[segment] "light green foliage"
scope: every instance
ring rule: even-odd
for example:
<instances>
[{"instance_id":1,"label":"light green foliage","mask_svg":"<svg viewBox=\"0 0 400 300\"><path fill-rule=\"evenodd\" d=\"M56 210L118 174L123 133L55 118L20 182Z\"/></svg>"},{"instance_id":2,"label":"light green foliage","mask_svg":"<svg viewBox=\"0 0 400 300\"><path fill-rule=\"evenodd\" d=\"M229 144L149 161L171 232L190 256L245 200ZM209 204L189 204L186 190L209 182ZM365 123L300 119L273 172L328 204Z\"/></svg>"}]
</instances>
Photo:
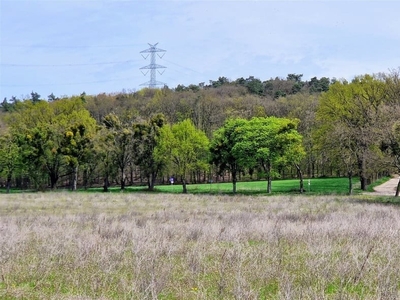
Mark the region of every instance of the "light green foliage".
<instances>
[{"instance_id":1,"label":"light green foliage","mask_svg":"<svg viewBox=\"0 0 400 300\"><path fill-rule=\"evenodd\" d=\"M262 170L268 180L268 185L267 190L271 193L271 181L272 177L278 175L275 171L277 167L286 166L290 164L298 164L305 154L302 144L302 136L297 132L298 120L293 120L282 118L270 117L268 118L254 118L248 121L243 119L228 120L221 129L216 131L211 144L211 161L219 167L221 171L228 170L232 173L234 193L236 188L236 176L238 172L245 169L255 169Z\"/></svg>"},{"instance_id":2,"label":"light green foliage","mask_svg":"<svg viewBox=\"0 0 400 300\"><path fill-rule=\"evenodd\" d=\"M250 168L261 168L265 175L268 181L267 191L271 193L271 181L273 177L278 175L275 169L292 164L298 164L305 154L302 144L302 136L297 132L298 120L292 120L284 118L268 117L270 118L254 118L247 122L240 129L240 134L238 140L232 150L234 154L242 164Z\"/></svg>"},{"instance_id":3,"label":"light green foliage","mask_svg":"<svg viewBox=\"0 0 400 300\"><path fill-rule=\"evenodd\" d=\"M86 146L95 127L95 121L91 117L89 113L83 106L81 98L72 98L52 102L38 101L34 103L29 101L20 104L16 110L8 117L8 122L12 136L16 139L22 150L22 154L21 158L24 163L24 168L28 173L38 186L42 183L43 175L47 174L50 179L51 188L55 188L62 171L67 172L67 167L77 167L84 159Z\"/></svg>"},{"instance_id":4,"label":"light green foliage","mask_svg":"<svg viewBox=\"0 0 400 300\"><path fill-rule=\"evenodd\" d=\"M315 137L316 143L321 150L324 145L330 145L330 150L340 154L345 150L354 155L354 162L358 167L358 172L360 177L362 190L366 190L367 179L371 174L367 171L373 169L371 163L379 158L378 148L381 138L379 131L380 120L382 116L382 108L386 100L385 83L381 80L375 77L368 75L357 77L350 83L343 81L338 81L331 85L329 91L321 95L320 104L317 113L318 128L315 132ZM330 141L335 141L338 143L327 143ZM329 153L325 152L322 155Z\"/></svg>"},{"instance_id":5,"label":"light green foliage","mask_svg":"<svg viewBox=\"0 0 400 300\"><path fill-rule=\"evenodd\" d=\"M223 125L227 118L243 118L248 121L253 117L274 116L300 120L297 129L302 136L307 155L296 167L306 171L309 177L325 175L329 176L360 175L363 187L378 176L394 171L387 158L394 152L381 152L381 143L387 143L393 123L398 120L400 87L398 74L361 75L350 82L315 78L305 82L300 74L293 73L284 78L277 78L264 81L251 76L233 81L224 77L217 80L184 87L140 90L116 94L84 95L60 100L54 94L49 95L49 104L33 91L25 100L13 98L3 100L0 116L0 135L9 129L22 151L26 169L19 173L29 173L31 183L47 185L49 176L53 177L53 185L57 180L57 173L65 178L64 183L72 179L71 173L97 172L85 162L91 156L91 166L98 166L98 170L117 168L119 174L113 171L112 182L121 180L121 187L125 184L124 174L131 174L130 183L139 175L141 179L154 177L163 161L155 162L151 154L156 142L153 128L148 127L150 118L156 113L162 113L171 125L183 120L191 119L195 127L205 132L209 139L216 130L211 149L212 161L228 178L255 179L254 173L260 176L281 174L285 177L294 175L294 167L280 167L289 163L287 159L270 157L276 164L268 171L251 154L256 140L241 141L241 148L236 157L230 150L235 145L230 138L220 136L227 134L236 139L237 132L229 132L236 124ZM100 131L107 136L111 134L111 139L93 155L92 134L86 135L90 130L79 121L88 117L83 107L89 109L98 126L103 123L108 131ZM258 156L268 157L274 153L272 146L258 148ZM98 153L102 158L108 150L111 155L106 168L102 160L95 162ZM144 127L138 129L139 135L132 127L134 123ZM96 178L102 177L102 172L98 172ZM319 104L318 115L314 114Z\"/></svg>"},{"instance_id":6,"label":"light green foliage","mask_svg":"<svg viewBox=\"0 0 400 300\"><path fill-rule=\"evenodd\" d=\"M63 147L62 152L65 157L67 165L71 168L74 175L72 190L77 190L77 185L78 167L80 166L87 170L91 159L93 155L94 147L93 140L95 133L95 129L94 118L92 121L86 124L81 123L70 126L66 132L62 144Z\"/></svg>"},{"instance_id":7,"label":"light green foliage","mask_svg":"<svg viewBox=\"0 0 400 300\"><path fill-rule=\"evenodd\" d=\"M379 107L386 101L385 84L383 81L369 75L355 77L352 82L338 81L333 84L328 92L322 95L318 115L319 119L323 118L327 121L340 121L345 123L349 126L356 126L360 128L377 121Z\"/></svg>"},{"instance_id":8,"label":"light green foliage","mask_svg":"<svg viewBox=\"0 0 400 300\"><path fill-rule=\"evenodd\" d=\"M191 172L198 170L206 170L208 166L207 162L209 141L204 132L195 128L195 127L191 121L188 119L170 126L163 126L160 132L160 139L158 144L156 147L156 157L160 160L169 163L171 171L182 179L183 187L183 192L187 193L186 184L186 178L189 174Z\"/></svg>"}]
</instances>

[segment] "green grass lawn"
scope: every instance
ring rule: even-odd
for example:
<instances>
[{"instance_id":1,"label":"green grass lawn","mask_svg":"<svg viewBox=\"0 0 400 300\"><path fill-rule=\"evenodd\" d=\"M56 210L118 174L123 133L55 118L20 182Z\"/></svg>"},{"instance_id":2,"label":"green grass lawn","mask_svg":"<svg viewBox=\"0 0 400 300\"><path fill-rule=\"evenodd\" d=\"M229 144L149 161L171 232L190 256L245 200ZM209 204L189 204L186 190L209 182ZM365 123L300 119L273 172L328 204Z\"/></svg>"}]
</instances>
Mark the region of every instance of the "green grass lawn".
<instances>
[{"instance_id":1,"label":"green grass lawn","mask_svg":"<svg viewBox=\"0 0 400 300\"><path fill-rule=\"evenodd\" d=\"M342 195L348 194L348 178L342 177L336 177L332 178L313 178L304 180L305 195L329 195L333 194ZM187 184L188 193L195 194L232 194L232 182L220 182L218 183L196 184ZM266 195L267 184L265 180L259 181L237 182L237 193L245 195ZM283 194L299 194L299 179L288 179L286 180L272 180L272 195ZM182 193L182 184L175 184L173 185L157 185L152 193ZM126 187L125 192L147 192L147 186L130 186ZM359 179L356 177L352 179L353 185L353 194L361 194ZM380 179L368 186L368 191L373 191L373 187L383 183L391 178L385 177ZM91 193L103 191L103 187L85 189L79 190ZM11 189L10 193L31 192L35 192L32 190L25 190ZM109 192L120 192L119 186L109 187ZM6 189L0 189L0 193L5 193Z\"/></svg>"},{"instance_id":2,"label":"green grass lawn","mask_svg":"<svg viewBox=\"0 0 400 300\"><path fill-rule=\"evenodd\" d=\"M322 194L348 194L348 178L336 178L321 178L305 179L304 184L305 194L309 195ZM197 194L207 193L208 194L232 194L232 182L222 182L220 183L194 184L187 184L188 193ZM299 179L291 180L272 180L272 194L299 194ZM237 193L247 195L262 194L266 194L267 185L266 181L239 182L237 184ZM155 187L155 192L166 193L182 193L182 185L178 184L172 185L159 185ZM125 189L126 192L142 192L147 190L147 186L130 186ZM353 178L353 193L357 194L361 192L358 178ZM101 192L103 188L92 188L87 191L94 192ZM110 192L120 192L119 186L110 188Z\"/></svg>"}]
</instances>

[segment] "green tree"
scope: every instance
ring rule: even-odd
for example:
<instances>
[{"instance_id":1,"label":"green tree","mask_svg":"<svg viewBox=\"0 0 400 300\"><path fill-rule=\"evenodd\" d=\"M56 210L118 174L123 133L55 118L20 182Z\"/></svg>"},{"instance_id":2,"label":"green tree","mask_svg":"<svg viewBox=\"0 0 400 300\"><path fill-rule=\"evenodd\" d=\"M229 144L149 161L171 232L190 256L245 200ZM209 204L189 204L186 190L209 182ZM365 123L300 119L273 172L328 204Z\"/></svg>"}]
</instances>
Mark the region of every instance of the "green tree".
<instances>
[{"instance_id":1,"label":"green tree","mask_svg":"<svg viewBox=\"0 0 400 300\"><path fill-rule=\"evenodd\" d=\"M165 163L165 162L156 158L155 151L160 135L160 129L164 126L165 120L164 116L161 114L157 114L150 119L149 122L139 123L133 124L133 142L135 151L134 156L134 163L139 166L141 171L147 179L148 187L149 190L153 190L155 185L155 181L160 170L161 170Z\"/></svg>"},{"instance_id":2,"label":"green tree","mask_svg":"<svg viewBox=\"0 0 400 300\"><path fill-rule=\"evenodd\" d=\"M92 169L96 169L103 178L103 192L108 192L110 185L110 179L115 177L118 173L119 169L115 160L115 138L113 132L103 126L97 132L94 138L93 144L94 150L92 159L96 166L91 166Z\"/></svg>"},{"instance_id":3,"label":"green tree","mask_svg":"<svg viewBox=\"0 0 400 300\"><path fill-rule=\"evenodd\" d=\"M125 190L126 180L126 169L132 161L133 155L133 128L134 116L129 112L128 112L120 117L112 113L107 115L103 120L103 123L108 130L108 142L111 142L110 146L114 160L120 171L120 184L121 190Z\"/></svg>"},{"instance_id":4,"label":"green tree","mask_svg":"<svg viewBox=\"0 0 400 300\"><path fill-rule=\"evenodd\" d=\"M225 122L223 126L214 132L213 137L210 144L210 162L218 167L219 174L222 174L225 170L231 173L232 182L233 186L233 193L236 193L237 180L239 173L242 169L242 166L240 164L240 157L233 150L233 149L238 141L241 133L241 128L248 122L244 119L237 118L239 119L229 119Z\"/></svg>"},{"instance_id":5,"label":"green tree","mask_svg":"<svg viewBox=\"0 0 400 300\"><path fill-rule=\"evenodd\" d=\"M303 74L288 74L287 77L287 81L292 82L293 82L293 85L291 89L291 94L295 94L299 92L303 87L304 86L304 82L300 79L302 79Z\"/></svg>"},{"instance_id":6,"label":"green tree","mask_svg":"<svg viewBox=\"0 0 400 300\"><path fill-rule=\"evenodd\" d=\"M206 170L208 166L208 151L209 141L204 132L195 128L192 122L188 119L187 119L171 126L166 125L161 128L159 142L156 147L155 153L158 160L169 162L171 166L171 170L181 179L183 188L183 193L187 193L187 176L192 172L199 170Z\"/></svg>"},{"instance_id":7,"label":"green tree","mask_svg":"<svg viewBox=\"0 0 400 300\"><path fill-rule=\"evenodd\" d=\"M292 120L284 118L269 117L267 118L253 118L247 122L240 129L240 133L232 150L234 154L238 159L241 165L247 166L249 168L255 168L260 167L267 180L267 192L271 194L272 188L272 178L279 175L275 170L279 167L283 167L289 165L293 165L297 168L300 179L300 192L303 192L303 183L301 170L299 164L305 153L302 144L302 136L297 132L298 120Z\"/></svg>"},{"instance_id":8,"label":"green tree","mask_svg":"<svg viewBox=\"0 0 400 300\"><path fill-rule=\"evenodd\" d=\"M326 77L323 77L319 79L317 77L313 77L307 84L311 93L317 93L329 91L330 79Z\"/></svg>"},{"instance_id":9,"label":"green tree","mask_svg":"<svg viewBox=\"0 0 400 300\"><path fill-rule=\"evenodd\" d=\"M37 92L33 92L32 90L31 95L31 100L33 103L37 103L37 102L41 101L40 98L41 97Z\"/></svg>"},{"instance_id":10,"label":"green tree","mask_svg":"<svg viewBox=\"0 0 400 300\"><path fill-rule=\"evenodd\" d=\"M374 171L373 162L380 159L379 147L382 137L378 129L382 115L382 108L387 98L385 82L374 76L366 75L354 78L350 84L345 81L337 81L330 86L329 91L322 94L317 112L318 128L315 133L316 143L321 145L327 139L334 139L338 137L335 131L335 127L347 129L342 132L347 134L352 143L347 143L341 141L333 145L338 153L342 152L344 148L354 153L356 160L362 190L366 190L368 181Z\"/></svg>"},{"instance_id":11,"label":"green tree","mask_svg":"<svg viewBox=\"0 0 400 300\"><path fill-rule=\"evenodd\" d=\"M11 182L16 173L21 170L21 157L20 148L15 140L15 138L8 134L7 134L0 137L0 175L6 178L6 188L8 194L11 187Z\"/></svg>"},{"instance_id":12,"label":"green tree","mask_svg":"<svg viewBox=\"0 0 400 300\"><path fill-rule=\"evenodd\" d=\"M5 112L9 112L13 110L13 104L8 102L6 96L3 100L3 102L1 104L2 110Z\"/></svg>"},{"instance_id":13,"label":"green tree","mask_svg":"<svg viewBox=\"0 0 400 300\"><path fill-rule=\"evenodd\" d=\"M67 165L69 166L72 171L73 177L71 188L73 190L77 190L78 174L78 168L83 165L89 161L93 151L93 137L95 133L95 120L87 116L87 122L81 122L73 124L66 130L64 138L61 145L62 147L62 152L65 157Z\"/></svg>"},{"instance_id":14,"label":"green tree","mask_svg":"<svg viewBox=\"0 0 400 300\"><path fill-rule=\"evenodd\" d=\"M303 137L303 145L306 152L306 156L302 161L303 169L307 170L308 177L313 177L315 176L317 157L318 154L315 149L314 145L314 141L312 137L312 132L315 126L315 116L319 101L319 96L315 94L300 93L284 97L283 97L274 101L274 105L270 111L273 111L273 116L292 119L299 119L298 131Z\"/></svg>"},{"instance_id":15,"label":"green tree","mask_svg":"<svg viewBox=\"0 0 400 300\"><path fill-rule=\"evenodd\" d=\"M245 84L244 84L248 89L249 92L253 94L260 95L260 96L264 94L264 86L260 79L253 77L255 76L250 76L245 80Z\"/></svg>"},{"instance_id":16,"label":"green tree","mask_svg":"<svg viewBox=\"0 0 400 300\"><path fill-rule=\"evenodd\" d=\"M395 168L397 173L399 173L400 171L400 122L396 121L388 130L388 139L382 143L382 150L389 154L389 155L392 159L392 164L393 164ZM400 193L400 179L399 181L396 188L395 196L398 197Z\"/></svg>"},{"instance_id":17,"label":"green tree","mask_svg":"<svg viewBox=\"0 0 400 300\"><path fill-rule=\"evenodd\" d=\"M60 99L57 97L52 93L49 95L48 96L48 101L51 102L52 102Z\"/></svg>"},{"instance_id":18,"label":"green tree","mask_svg":"<svg viewBox=\"0 0 400 300\"><path fill-rule=\"evenodd\" d=\"M210 86L214 87L212 88L217 88L223 85L226 85L230 83L230 80L227 78L223 76L221 77L219 77L217 81L210 80Z\"/></svg>"},{"instance_id":19,"label":"green tree","mask_svg":"<svg viewBox=\"0 0 400 300\"><path fill-rule=\"evenodd\" d=\"M399 174L400 172L400 101L400 68L396 70L392 70L387 74L381 74L386 84L388 98L385 106L383 110L383 116L381 119L382 131L385 138L382 144L381 148L389 157L390 165L394 167L393 171ZM398 197L400 192L400 179L399 181L396 190L395 196Z\"/></svg>"},{"instance_id":20,"label":"green tree","mask_svg":"<svg viewBox=\"0 0 400 300\"><path fill-rule=\"evenodd\" d=\"M47 174L50 181L50 187L54 189L60 177L65 175L69 172L68 167L69 161L72 157L78 162L81 155L78 149L72 150L75 147L79 147L76 139L71 139L69 132L75 128L80 128L80 134L95 126L95 122L91 117L89 113L83 106L81 99L77 98L71 98L49 103L45 101L40 101L36 103L28 101L21 103L8 119L11 134L16 137L20 144L22 151L22 158L26 169L37 186L44 183L42 179L43 174ZM66 146L69 140L70 145L67 152Z\"/></svg>"}]
</instances>

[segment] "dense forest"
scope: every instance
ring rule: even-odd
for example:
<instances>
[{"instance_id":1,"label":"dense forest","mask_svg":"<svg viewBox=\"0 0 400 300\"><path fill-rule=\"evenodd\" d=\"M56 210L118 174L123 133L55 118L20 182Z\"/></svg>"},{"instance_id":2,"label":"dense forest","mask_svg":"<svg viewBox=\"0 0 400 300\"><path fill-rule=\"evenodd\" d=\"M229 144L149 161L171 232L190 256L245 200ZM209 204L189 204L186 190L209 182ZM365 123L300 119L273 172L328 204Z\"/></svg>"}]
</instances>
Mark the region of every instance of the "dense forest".
<instances>
[{"instance_id":1,"label":"dense forest","mask_svg":"<svg viewBox=\"0 0 400 300\"><path fill-rule=\"evenodd\" d=\"M234 192L237 180L267 180L266 192L272 192L271 181L275 178L300 178L299 192L303 190L301 179L325 176L359 176L362 189L382 175L400 171L400 69L385 73L358 76L350 81L316 77L304 82L301 74L290 74L285 78L276 78L263 81L252 76L233 80L221 77L206 84L179 85L175 88L145 89L123 93L58 97L52 94L44 98L34 91L26 99L6 98L1 102L0 123L0 186L8 191L12 188L41 190L61 188L75 189L102 186L105 192L112 186L144 185L151 191L158 184L168 184L171 177L187 192L186 185L192 183L232 181ZM353 189L349 179L349 193Z\"/></svg>"}]
</instances>

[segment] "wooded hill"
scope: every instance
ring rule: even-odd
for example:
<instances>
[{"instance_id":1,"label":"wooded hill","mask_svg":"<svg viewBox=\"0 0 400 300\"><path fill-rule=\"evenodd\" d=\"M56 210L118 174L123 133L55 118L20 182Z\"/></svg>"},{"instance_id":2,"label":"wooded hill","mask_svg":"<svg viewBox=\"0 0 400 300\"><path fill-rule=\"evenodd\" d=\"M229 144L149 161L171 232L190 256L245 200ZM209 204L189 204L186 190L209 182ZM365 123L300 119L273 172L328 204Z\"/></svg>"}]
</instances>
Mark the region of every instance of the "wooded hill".
<instances>
[{"instance_id":1,"label":"wooded hill","mask_svg":"<svg viewBox=\"0 0 400 300\"><path fill-rule=\"evenodd\" d=\"M270 183L273 178L336 176L360 176L361 189L366 189L368 184L383 174L400 171L400 90L399 71L395 70L390 73L358 76L351 81L313 78L304 82L300 74L289 74L286 79L277 78L264 81L251 77L231 81L223 77L205 84L161 88L111 94L85 95L59 98L51 94L45 99L33 91L28 99L4 99L1 105L0 126L0 165L1 185L7 188L38 189L73 188L101 185L106 192L111 185L118 185L123 189L128 185L146 184L150 190L157 184L167 183L170 176L180 183L186 193L186 183L231 180L235 189L236 180L268 180L267 192L272 192Z\"/></svg>"}]
</instances>

